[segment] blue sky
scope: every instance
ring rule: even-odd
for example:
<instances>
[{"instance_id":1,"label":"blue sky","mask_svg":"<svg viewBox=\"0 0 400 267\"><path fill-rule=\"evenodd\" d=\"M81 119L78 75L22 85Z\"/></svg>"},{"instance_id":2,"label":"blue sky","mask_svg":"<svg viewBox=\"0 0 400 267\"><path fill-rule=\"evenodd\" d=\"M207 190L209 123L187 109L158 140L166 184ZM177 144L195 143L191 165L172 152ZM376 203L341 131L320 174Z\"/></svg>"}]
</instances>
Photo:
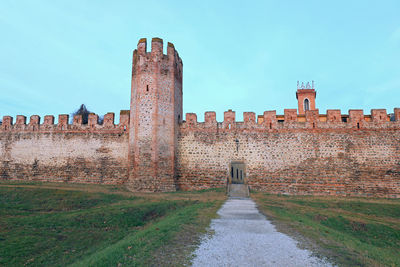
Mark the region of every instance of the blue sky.
<instances>
[{"instance_id":1,"label":"blue sky","mask_svg":"<svg viewBox=\"0 0 400 267\"><path fill-rule=\"evenodd\" d=\"M400 1L307 1L151 1L80 1L1 0L0 5L0 115L39 115L71 113L83 103L91 110L101 115L129 108L132 52L140 38L162 37L165 42L173 42L182 59L184 66L184 112L197 112L199 121L204 120L204 111L217 111L217 120L222 121L224 111L231 109L236 111L238 120L242 119L242 112L251 111L261 114L266 110L275 110L282 115L284 108L297 108L295 94L297 81L315 81L317 93L316 104L322 114L328 109L341 109L344 114L350 109L362 108L367 115L372 108L385 108L391 113L394 107L400 107Z\"/></svg>"}]
</instances>

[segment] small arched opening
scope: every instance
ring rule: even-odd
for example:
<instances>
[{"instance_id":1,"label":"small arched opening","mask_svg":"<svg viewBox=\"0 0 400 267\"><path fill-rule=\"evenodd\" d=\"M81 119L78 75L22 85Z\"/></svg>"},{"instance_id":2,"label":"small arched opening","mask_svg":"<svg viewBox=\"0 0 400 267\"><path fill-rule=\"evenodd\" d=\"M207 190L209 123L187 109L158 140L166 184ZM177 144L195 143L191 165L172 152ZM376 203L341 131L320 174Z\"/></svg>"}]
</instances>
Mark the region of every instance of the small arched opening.
<instances>
[{"instance_id":1,"label":"small arched opening","mask_svg":"<svg viewBox=\"0 0 400 267\"><path fill-rule=\"evenodd\" d=\"M304 111L310 110L309 105L309 101L306 97L306 99L304 99Z\"/></svg>"}]
</instances>

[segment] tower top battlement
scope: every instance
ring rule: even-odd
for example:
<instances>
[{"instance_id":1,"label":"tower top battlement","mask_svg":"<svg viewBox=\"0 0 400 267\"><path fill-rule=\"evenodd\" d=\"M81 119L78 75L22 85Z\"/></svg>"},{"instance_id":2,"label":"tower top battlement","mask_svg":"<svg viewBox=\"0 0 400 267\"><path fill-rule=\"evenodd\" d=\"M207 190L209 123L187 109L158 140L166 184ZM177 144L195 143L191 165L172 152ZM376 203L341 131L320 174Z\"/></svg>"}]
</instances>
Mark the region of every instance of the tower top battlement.
<instances>
[{"instance_id":1,"label":"tower top battlement","mask_svg":"<svg viewBox=\"0 0 400 267\"><path fill-rule=\"evenodd\" d=\"M149 57L155 58L159 60L160 59L166 58L175 60L175 61L181 65L182 65L182 61L178 53L175 49L175 47L173 43L169 42L167 44L167 55L163 54L163 39L156 37L155 37L151 39L151 51L147 51L147 39L145 38L141 38L138 43L137 45L137 49L134 50L134 55L136 54Z\"/></svg>"},{"instance_id":2,"label":"tower top battlement","mask_svg":"<svg viewBox=\"0 0 400 267\"><path fill-rule=\"evenodd\" d=\"M177 51L172 43L168 43L167 48L167 54L163 54L163 39L155 37L151 41L151 50L147 51L147 38L141 38L138 43L137 48L133 51L132 70L132 77L141 73L152 73L159 72L166 74L172 70L177 80L182 80L183 63Z\"/></svg>"}]
</instances>

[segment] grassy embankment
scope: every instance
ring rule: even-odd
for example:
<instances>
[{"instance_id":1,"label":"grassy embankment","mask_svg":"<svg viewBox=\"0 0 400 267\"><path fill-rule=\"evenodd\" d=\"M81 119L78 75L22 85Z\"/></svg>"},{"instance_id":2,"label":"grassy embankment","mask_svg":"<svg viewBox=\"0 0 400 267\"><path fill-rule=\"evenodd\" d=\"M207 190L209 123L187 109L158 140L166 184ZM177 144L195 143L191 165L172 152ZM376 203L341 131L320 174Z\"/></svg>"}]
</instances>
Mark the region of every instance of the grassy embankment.
<instances>
[{"instance_id":1,"label":"grassy embankment","mask_svg":"<svg viewBox=\"0 0 400 267\"><path fill-rule=\"evenodd\" d=\"M312 248L319 253L326 256L340 265L349 266L400 266L400 199L389 199L337 197L294 196L271 195L260 193L256 193L252 195L258 204L260 209L276 224L279 230L296 236L297 232L307 239L308 247L313 244L318 246Z\"/></svg>"},{"instance_id":2,"label":"grassy embankment","mask_svg":"<svg viewBox=\"0 0 400 267\"><path fill-rule=\"evenodd\" d=\"M204 231L225 197L223 189L198 192L185 192L150 194L134 194L127 191L122 187L113 186L56 184L52 183L0 183L0 266L7 266L118 266L146 266L150 265L169 266L183 265L188 262L195 243L199 241L199 234Z\"/></svg>"}]
</instances>

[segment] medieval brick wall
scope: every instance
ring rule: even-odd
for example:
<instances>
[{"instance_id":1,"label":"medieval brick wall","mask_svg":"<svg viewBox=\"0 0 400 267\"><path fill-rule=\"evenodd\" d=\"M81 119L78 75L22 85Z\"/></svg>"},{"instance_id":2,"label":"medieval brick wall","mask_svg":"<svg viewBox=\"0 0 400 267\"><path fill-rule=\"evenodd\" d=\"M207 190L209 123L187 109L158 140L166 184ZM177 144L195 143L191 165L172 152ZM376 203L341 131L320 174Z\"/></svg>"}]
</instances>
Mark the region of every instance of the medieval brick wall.
<instances>
[{"instance_id":1,"label":"medieval brick wall","mask_svg":"<svg viewBox=\"0 0 400 267\"><path fill-rule=\"evenodd\" d=\"M97 115L89 114L89 125L82 125L82 116L75 116L72 124L68 124L68 115L59 115L58 124L54 124L54 116L46 116L43 124L40 124L39 116L32 116L28 125L24 116L18 116L16 123L12 125L12 118L7 116L3 118L3 123L0 127L0 180L33 180L63 182L114 184L122 184L128 179L128 134L127 129L129 121L129 114L122 112L119 125L114 125L114 113L105 114L103 126L97 124Z\"/></svg>"},{"instance_id":2,"label":"medieval brick wall","mask_svg":"<svg viewBox=\"0 0 400 267\"><path fill-rule=\"evenodd\" d=\"M130 111L121 111L119 125L114 125L114 113L105 114L103 125L98 125L98 116L90 113L88 125L82 125L82 116L74 116L72 124L68 123L68 115L60 115L55 125L53 116L45 116L42 125L38 115L31 116L28 124L25 116L17 116L15 124L10 116L4 116L0 129L0 180L35 180L116 184L123 183L133 191L167 191L197 189L225 186L229 180L232 161L245 163L245 181L253 189L272 193L297 194L376 196L383 197L400 197L400 109L395 109L392 117L383 109L372 110L370 115L364 115L363 110L350 110L348 114L341 114L340 110L329 110L322 116L315 107L315 91L313 85L298 86L299 109L284 109L284 115L276 115L276 111L267 111L256 118L255 112L244 112L243 122L235 122L235 112L230 110L224 113L224 122L217 122L215 112L205 112L205 122L199 124L196 114L190 113L186 115L186 121L182 121L182 60L172 44L168 42L167 55L163 53L163 40L158 38L152 38L151 51L147 51L147 39L141 39L133 53L132 70L131 104ZM310 99L310 110L304 111L304 98Z\"/></svg>"},{"instance_id":3,"label":"medieval brick wall","mask_svg":"<svg viewBox=\"0 0 400 267\"><path fill-rule=\"evenodd\" d=\"M225 112L223 122L217 122L215 112L207 112L203 123L197 122L197 114L186 114L186 120L180 126L176 150L176 168L175 185L182 190L222 187L226 185L229 176L230 162L241 161L245 163L246 181L252 189L273 193L294 194L378 196L383 197L400 197L400 109L395 109L394 120L390 122L385 110L372 110L371 115L364 115L363 110L351 110L348 115L342 115L339 110L328 110L327 115L318 115L318 110L306 112L305 121L301 123L293 110L285 110L284 121L279 123L275 110L265 112L261 123L256 122L255 112L245 112L243 122L235 122L235 112L231 111ZM129 156L128 147L129 117L128 112L122 112L119 125L114 125L114 114L106 114L103 125L97 125L97 115L91 114L88 125L83 125L80 116L75 117L72 124L68 124L68 115L60 115L56 125L52 116L46 116L42 125L38 116L31 116L29 124L24 116L18 116L14 125L11 117L5 116L0 129L0 180L34 180L114 184L123 183L128 184L128 162ZM155 182L154 188L162 188L163 181L160 179ZM341 117L346 117L347 122L342 122ZM136 191L142 188L130 188Z\"/></svg>"},{"instance_id":4,"label":"medieval brick wall","mask_svg":"<svg viewBox=\"0 0 400 267\"><path fill-rule=\"evenodd\" d=\"M234 122L235 114L231 111L225 112L224 122L217 123L213 112L206 113L205 123L198 123L195 114L187 114L186 122L182 124L178 144L178 169L177 184L183 190L226 186L229 175L230 163L234 161L243 161L246 165L246 180L252 189L273 193L292 194L346 195L400 197L400 122L387 121L386 111L376 110L372 111L372 122L366 122L360 117L362 111L350 111L350 122L346 123L330 118L331 122L319 122L318 111L306 112L306 122L298 122L290 110L286 110L286 122L276 123L275 112L265 112L264 124L255 124L252 114L244 114L245 122ZM337 111L333 112L327 114L341 116Z\"/></svg>"}]
</instances>

